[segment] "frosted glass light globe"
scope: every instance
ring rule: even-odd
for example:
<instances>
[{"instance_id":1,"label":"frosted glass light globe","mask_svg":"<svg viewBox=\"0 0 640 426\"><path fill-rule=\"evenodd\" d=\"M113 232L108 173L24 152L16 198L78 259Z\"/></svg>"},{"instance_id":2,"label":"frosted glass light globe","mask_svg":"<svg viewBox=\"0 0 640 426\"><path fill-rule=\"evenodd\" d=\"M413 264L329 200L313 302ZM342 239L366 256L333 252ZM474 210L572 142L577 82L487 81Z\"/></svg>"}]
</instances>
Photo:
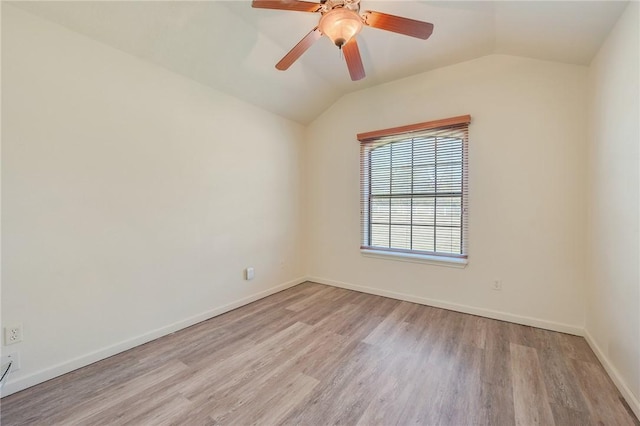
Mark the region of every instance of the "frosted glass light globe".
<instances>
[{"instance_id":1,"label":"frosted glass light globe","mask_svg":"<svg viewBox=\"0 0 640 426\"><path fill-rule=\"evenodd\" d=\"M363 25L361 17L354 11L343 8L337 8L325 13L320 20L319 25L320 31L328 37L334 44L340 48L361 31Z\"/></svg>"}]
</instances>

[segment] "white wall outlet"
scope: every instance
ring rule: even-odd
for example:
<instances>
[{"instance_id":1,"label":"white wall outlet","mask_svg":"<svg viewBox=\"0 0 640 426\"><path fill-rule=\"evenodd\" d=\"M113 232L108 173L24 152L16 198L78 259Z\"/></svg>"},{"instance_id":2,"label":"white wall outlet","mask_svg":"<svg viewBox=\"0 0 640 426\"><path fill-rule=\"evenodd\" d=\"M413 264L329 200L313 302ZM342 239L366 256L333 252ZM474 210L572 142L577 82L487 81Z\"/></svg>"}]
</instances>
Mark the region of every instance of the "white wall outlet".
<instances>
[{"instance_id":1,"label":"white wall outlet","mask_svg":"<svg viewBox=\"0 0 640 426\"><path fill-rule=\"evenodd\" d=\"M500 280L494 280L492 283L492 284L491 288L496 291L501 291L502 289L502 281Z\"/></svg>"},{"instance_id":2,"label":"white wall outlet","mask_svg":"<svg viewBox=\"0 0 640 426\"><path fill-rule=\"evenodd\" d=\"M247 267L245 270L245 280L252 280L254 277L254 268L252 267Z\"/></svg>"},{"instance_id":3,"label":"white wall outlet","mask_svg":"<svg viewBox=\"0 0 640 426\"><path fill-rule=\"evenodd\" d=\"M10 372L14 372L20 370L21 365L20 360L20 353L18 352L15 352L11 353L3 354L1 358L0 365L4 365L9 362L11 361L13 362L11 368Z\"/></svg>"},{"instance_id":4,"label":"white wall outlet","mask_svg":"<svg viewBox=\"0 0 640 426\"><path fill-rule=\"evenodd\" d=\"M5 327L5 345L8 345L20 342L23 340L23 333L22 324Z\"/></svg>"}]
</instances>

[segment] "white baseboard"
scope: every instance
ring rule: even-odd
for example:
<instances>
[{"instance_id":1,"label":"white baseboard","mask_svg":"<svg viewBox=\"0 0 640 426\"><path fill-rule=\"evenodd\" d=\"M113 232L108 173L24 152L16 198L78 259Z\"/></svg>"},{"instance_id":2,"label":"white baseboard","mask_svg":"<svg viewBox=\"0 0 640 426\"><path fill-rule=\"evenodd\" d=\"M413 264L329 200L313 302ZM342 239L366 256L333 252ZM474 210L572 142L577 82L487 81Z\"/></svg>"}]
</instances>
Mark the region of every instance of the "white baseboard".
<instances>
[{"instance_id":1,"label":"white baseboard","mask_svg":"<svg viewBox=\"0 0 640 426\"><path fill-rule=\"evenodd\" d=\"M2 390L2 397L6 396L88 365L164 336L240 307L304 282L307 277L302 277L251 295L230 303L173 323L132 338L61 363L41 370L23 377L19 377L6 383Z\"/></svg>"},{"instance_id":2,"label":"white baseboard","mask_svg":"<svg viewBox=\"0 0 640 426\"><path fill-rule=\"evenodd\" d=\"M607 372L633 412L634 412L637 418L640 419L640 400L631 391L623 378L607 357L602 349L598 345L588 330L584 329L584 336L587 342Z\"/></svg>"},{"instance_id":3,"label":"white baseboard","mask_svg":"<svg viewBox=\"0 0 640 426\"><path fill-rule=\"evenodd\" d=\"M445 309L519 324L581 336L585 330L581 327L529 317L523 316L482 308L458 304L402 293L331 280L318 277L306 277L310 281L333 286L396 299Z\"/></svg>"}]
</instances>

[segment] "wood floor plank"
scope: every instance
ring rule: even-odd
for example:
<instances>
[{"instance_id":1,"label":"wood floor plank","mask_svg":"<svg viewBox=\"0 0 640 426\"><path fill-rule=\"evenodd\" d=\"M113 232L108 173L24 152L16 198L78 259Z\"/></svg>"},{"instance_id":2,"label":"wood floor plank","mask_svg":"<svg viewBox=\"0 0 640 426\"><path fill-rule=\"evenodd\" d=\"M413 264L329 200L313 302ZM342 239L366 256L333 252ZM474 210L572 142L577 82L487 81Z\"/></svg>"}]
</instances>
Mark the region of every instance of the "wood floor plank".
<instances>
[{"instance_id":1,"label":"wood floor plank","mask_svg":"<svg viewBox=\"0 0 640 426\"><path fill-rule=\"evenodd\" d=\"M461 340L464 344L471 345L481 349L485 348L488 319L472 315L467 315L465 318L464 329Z\"/></svg>"},{"instance_id":2,"label":"wood floor plank","mask_svg":"<svg viewBox=\"0 0 640 426\"><path fill-rule=\"evenodd\" d=\"M423 309L419 305L414 305L408 309L399 305L395 310L395 326L390 327L389 323L381 324L369 334L364 341L373 343L383 351L392 352L396 355L390 359L390 366L385 375L381 386L375 390L371 397L371 401L358 421L359 425L381 425L394 424L405 414L418 409L421 404L419 398L411 398L420 393L421 389L432 386L431 378L432 374L427 373L426 363L435 341L437 334L433 319L438 310L430 309ZM398 308L403 314L398 315ZM407 408L408 404L413 406Z\"/></svg>"},{"instance_id":3,"label":"wood floor plank","mask_svg":"<svg viewBox=\"0 0 640 426\"><path fill-rule=\"evenodd\" d=\"M561 410L561 406L575 413L586 413L588 409L586 402L575 379L574 373L568 362L569 360L563 353L562 348L557 345L554 335L559 334L541 330L539 330L541 346L537 351L538 358L542 369L542 373L549 401L557 406L557 413L566 412L566 410Z\"/></svg>"},{"instance_id":4,"label":"wood floor plank","mask_svg":"<svg viewBox=\"0 0 640 426\"><path fill-rule=\"evenodd\" d=\"M515 417L512 387L512 372L510 364L511 353L507 326L504 322L493 320L487 320L486 325L485 347L481 369L482 387L480 395L483 407L482 417L478 419L480 424L495 425L508 425L515 424Z\"/></svg>"},{"instance_id":5,"label":"wood floor plank","mask_svg":"<svg viewBox=\"0 0 640 426\"><path fill-rule=\"evenodd\" d=\"M321 289L316 292L309 295L303 299L287 306L286 305L286 309L291 311L300 312L314 306L318 299L322 299L323 295L329 294L334 291L334 288L328 286Z\"/></svg>"},{"instance_id":6,"label":"wood floor plank","mask_svg":"<svg viewBox=\"0 0 640 426\"><path fill-rule=\"evenodd\" d=\"M417 359L416 357L404 354L394 360L389 372L385 374L379 388L374 390L369 403L359 419L357 424L361 426L376 425L382 426L396 423L398 419L405 407L409 394L412 390L408 384L411 383L412 371Z\"/></svg>"},{"instance_id":7,"label":"wood floor plank","mask_svg":"<svg viewBox=\"0 0 640 426\"><path fill-rule=\"evenodd\" d=\"M2 399L0 410L1 425L212 425L216 424L375 425L514 425L518 424L599 425L637 425L637 421L623 405L620 394L583 338L577 337L328 286L307 282Z\"/></svg>"},{"instance_id":8,"label":"wood floor plank","mask_svg":"<svg viewBox=\"0 0 640 426\"><path fill-rule=\"evenodd\" d=\"M456 363L448 378L448 385L445 390L444 395L444 400L450 401L447 410L439 410L439 417L438 424L459 425L465 425L477 423L479 418L486 418L484 411L485 407L480 399L475 397L482 392L481 369L483 350L473 345L460 345L458 353L456 357Z\"/></svg>"},{"instance_id":9,"label":"wood floor plank","mask_svg":"<svg viewBox=\"0 0 640 426\"><path fill-rule=\"evenodd\" d=\"M31 391L25 391L14 394L7 398L3 398L0 404L0 419L10 419L17 424L34 424L38 418L49 418L55 415L61 406L73 407L95 397L105 389L126 382L132 377L143 374L152 370L149 366L138 364L136 359L128 351L117 356L111 357L41 384ZM119 368L124 364L128 368ZM76 389L85 389L77 393ZM8 424L4 420L0 424Z\"/></svg>"},{"instance_id":10,"label":"wood floor plank","mask_svg":"<svg viewBox=\"0 0 640 426\"><path fill-rule=\"evenodd\" d=\"M598 365L599 361L594 353L590 348L585 339L581 337L562 333L552 333L554 340L564 355L568 358L594 363Z\"/></svg>"},{"instance_id":11,"label":"wood floor plank","mask_svg":"<svg viewBox=\"0 0 640 426\"><path fill-rule=\"evenodd\" d=\"M85 424L104 425L120 425L145 424L157 426L171 424L180 419L188 412L193 409L193 403L177 393L172 396L157 400L152 403L147 402L143 405L138 404L128 409L121 418L95 422L89 421Z\"/></svg>"},{"instance_id":12,"label":"wood floor plank","mask_svg":"<svg viewBox=\"0 0 640 426\"><path fill-rule=\"evenodd\" d=\"M272 389L265 389L257 395L251 401L251 409L238 411L227 419L223 419L220 423L217 418L215 423L226 424L250 425L261 424L277 424L312 391L319 381L313 378L300 373L290 376L284 380L279 380L276 386L275 382Z\"/></svg>"},{"instance_id":13,"label":"wood floor plank","mask_svg":"<svg viewBox=\"0 0 640 426\"><path fill-rule=\"evenodd\" d=\"M364 339L365 343L376 345L384 345L384 342L393 334L395 329L401 325L409 314L413 304L406 302L400 302L394 310Z\"/></svg>"},{"instance_id":14,"label":"wood floor plank","mask_svg":"<svg viewBox=\"0 0 640 426\"><path fill-rule=\"evenodd\" d=\"M168 404L176 406L186 399L179 395L179 389L182 383L191 379L196 372L190 369L185 369L165 380L157 381L147 388L141 393L136 392L126 395L114 404L94 405L89 409L87 414L80 422L85 425L130 424L136 418L152 415L150 413L163 409ZM66 424L70 419L66 417L59 423Z\"/></svg>"},{"instance_id":15,"label":"wood floor plank","mask_svg":"<svg viewBox=\"0 0 640 426\"><path fill-rule=\"evenodd\" d=\"M208 405L210 409L209 415L218 423L225 423L235 416L249 405L255 408L256 400L260 400L266 395L271 395L274 389L281 387L283 383L287 383L287 377L299 374L300 363L309 358L322 342L330 339L334 336L331 332L305 334L303 338L292 341L290 345L276 355L263 362L247 366L243 374L221 380L216 385L190 397L193 402L199 405Z\"/></svg>"},{"instance_id":16,"label":"wood floor plank","mask_svg":"<svg viewBox=\"0 0 640 426\"><path fill-rule=\"evenodd\" d=\"M550 405L553 415L555 423L562 426L581 426L598 424L593 419L588 412L575 410L569 408L564 405L552 402Z\"/></svg>"},{"instance_id":17,"label":"wood floor plank","mask_svg":"<svg viewBox=\"0 0 640 426\"><path fill-rule=\"evenodd\" d=\"M108 410L116 406L121 402L138 394L143 394L150 388L173 378L180 373L188 369L186 365L180 362L171 362L152 371L146 374L133 378L126 383L108 388L93 398L85 402L74 407L73 413L69 414L66 413L58 416L52 416L47 419L51 424L57 424L64 425L81 423L92 417L97 412Z\"/></svg>"},{"instance_id":18,"label":"wood floor plank","mask_svg":"<svg viewBox=\"0 0 640 426\"><path fill-rule=\"evenodd\" d=\"M513 396L515 412L516 425L553 425L555 424L548 398L541 371L536 349L518 344L511 343L510 347L511 357L511 365L513 381Z\"/></svg>"},{"instance_id":19,"label":"wood floor plank","mask_svg":"<svg viewBox=\"0 0 640 426\"><path fill-rule=\"evenodd\" d=\"M297 343L301 339L314 331L311 327L301 323L296 323L250 349L212 365L201 369L200 376L183 385L181 393L190 399L210 389L220 390L228 388L241 381L249 378L266 363L272 358L286 350L287 346Z\"/></svg>"},{"instance_id":20,"label":"wood floor plank","mask_svg":"<svg viewBox=\"0 0 640 426\"><path fill-rule=\"evenodd\" d=\"M224 314L214 319L208 320L188 328L153 341L131 350L142 362L149 362L153 359L165 359L169 357L186 361L183 357L199 358L202 354L198 349L209 352L211 347L224 346L230 342L250 336L254 339L260 338L259 332L263 334L269 334L272 329L278 327L285 327L297 322L293 316L286 316L284 309L279 309L293 300L308 297L309 291L305 290L308 286L298 286L291 289L291 297L283 297L290 292L281 292L269 297ZM271 325L271 329L265 330L263 323L254 321L256 317L260 317L262 321ZM313 286L312 291L318 291L320 288ZM265 302L274 298L274 302Z\"/></svg>"},{"instance_id":21,"label":"wood floor plank","mask_svg":"<svg viewBox=\"0 0 640 426\"><path fill-rule=\"evenodd\" d=\"M506 388L511 389L512 385L512 379L510 363L511 356L509 335L508 324L497 320L491 320L487 325L487 333L485 343L485 354L483 368L483 381Z\"/></svg>"},{"instance_id":22,"label":"wood floor plank","mask_svg":"<svg viewBox=\"0 0 640 426\"><path fill-rule=\"evenodd\" d=\"M445 399L456 364L455 356L458 348L458 342L454 334L460 327L461 316L456 318L451 316L449 311L440 310L432 317L433 325L429 330L427 339L432 345L423 347L424 352L420 356L421 361L414 368L411 384L412 391L408 397L405 407L399 418L399 424L437 424L440 418L441 411L449 410L449 402ZM453 318L458 321L449 321Z\"/></svg>"},{"instance_id":23,"label":"wood floor plank","mask_svg":"<svg viewBox=\"0 0 640 426\"><path fill-rule=\"evenodd\" d=\"M315 388L307 399L282 421L286 424L315 424L322 418L323 424L355 424L362 415L370 400L366 397L368 389L377 389L381 383L384 372L388 366L386 362L388 355L368 344L360 343L350 356L334 374Z\"/></svg>"},{"instance_id":24,"label":"wood floor plank","mask_svg":"<svg viewBox=\"0 0 640 426\"><path fill-rule=\"evenodd\" d=\"M537 332L539 329L534 328L529 326L523 326L518 324L512 323L505 323L508 331L508 338L509 342L522 346L533 348L538 348L540 344L539 336Z\"/></svg>"},{"instance_id":25,"label":"wood floor plank","mask_svg":"<svg viewBox=\"0 0 640 426\"><path fill-rule=\"evenodd\" d=\"M320 380L330 377L341 367L344 360L351 356L362 342L346 339L342 336L331 333L334 337L326 343L330 347L334 341L337 345L330 348L325 347L315 352L320 356L308 358L304 364L302 363L296 367L302 373ZM312 358L312 362L308 361Z\"/></svg>"},{"instance_id":26,"label":"wood floor plank","mask_svg":"<svg viewBox=\"0 0 640 426\"><path fill-rule=\"evenodd\" d=\"M613 424L623 426L632 426L635 422L626 411L615 390L615 387L600 365L586 361L572 360L571 363L577 379L585 398L586 402L589 407L589 412L595 423L608 425Z\"/></svg>"}]
</instances>

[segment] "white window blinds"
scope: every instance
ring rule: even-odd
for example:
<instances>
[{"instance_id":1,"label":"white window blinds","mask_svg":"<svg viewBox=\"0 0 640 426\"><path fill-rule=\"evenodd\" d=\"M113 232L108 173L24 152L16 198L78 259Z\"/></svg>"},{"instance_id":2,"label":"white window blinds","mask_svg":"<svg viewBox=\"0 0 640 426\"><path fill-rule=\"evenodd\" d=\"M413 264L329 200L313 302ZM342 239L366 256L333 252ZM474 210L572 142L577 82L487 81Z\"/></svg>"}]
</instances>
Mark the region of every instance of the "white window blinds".
<instances>
[{"instance_id":1,"label":"white window blinds","mask_svg":"<svg viewBox=\"0 0 640 426\"><path fill-rule=\"evenodd\" d=\"M467 162L468 128L470 116L458 117L362 134L357 135L361 145L361 214L362 236L361 248L368 249L467 258L468 171Z\"/></svg>"}]
</instances>

